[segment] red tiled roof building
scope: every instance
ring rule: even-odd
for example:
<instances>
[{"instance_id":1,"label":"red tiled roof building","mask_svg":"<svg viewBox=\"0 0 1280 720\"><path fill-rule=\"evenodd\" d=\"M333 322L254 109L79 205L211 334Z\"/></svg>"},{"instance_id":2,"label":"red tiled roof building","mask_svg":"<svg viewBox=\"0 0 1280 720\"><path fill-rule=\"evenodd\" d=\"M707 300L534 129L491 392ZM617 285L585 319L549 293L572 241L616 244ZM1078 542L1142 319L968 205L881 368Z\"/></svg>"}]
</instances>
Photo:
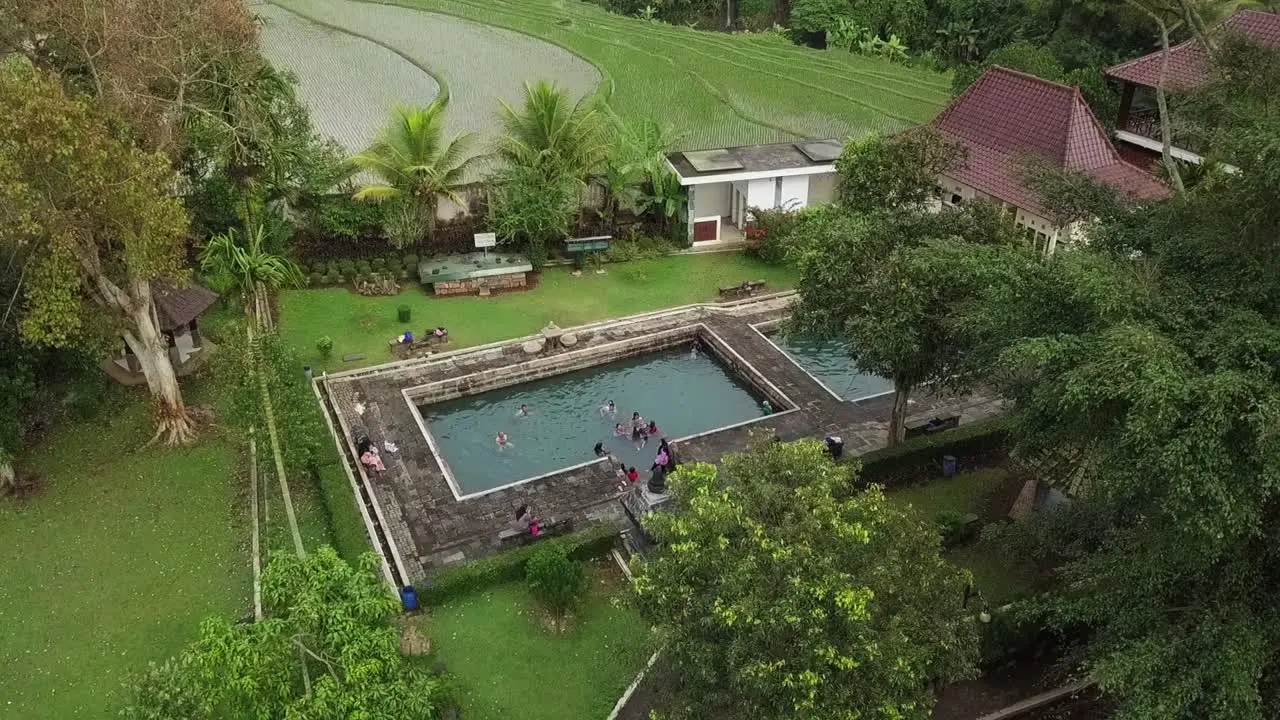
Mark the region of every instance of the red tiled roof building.
<instances>
[{"instance_id":1,"label":"red tiled roof building","mask_svg":"<svg viewBox=\"0 0 1280 720\"><path fill-rule=\"evenodd\" d=\"M1188 89L1198 87L1206 81L1209 67L1208 54L1199 39L1192 39L1170 48L1165 81L1165 87L1169 89ZM1209 32L1234 32L1267 47L1280 47L1280 14L1256 10L1239 10ZM1106 74L1121 81L1151 88L1156 87L1159 81L1162 51L1157 51L1109 68Z\"/></svg>"},{"instance_id":2,"label":"red tiled roof building","mask_svg":"<svg viewBox=\"0 0 1280 720\"><path fill-rule=\"evenodd\" d=\"M1038 196L1020 180L1023 160L1030 154L1064 169L1083 173L1136 199L1157 199L1167 196L1168 188L1152 175L1122 159L1078 89L1007 68L993 66L935 119L934 124L941 134L964 145L968 158L943 176L944 198L986 195L1018 208L1018 222L1038 233L1052 237L1059 230L1048 217Z\"/></svg>"}]
</instances>

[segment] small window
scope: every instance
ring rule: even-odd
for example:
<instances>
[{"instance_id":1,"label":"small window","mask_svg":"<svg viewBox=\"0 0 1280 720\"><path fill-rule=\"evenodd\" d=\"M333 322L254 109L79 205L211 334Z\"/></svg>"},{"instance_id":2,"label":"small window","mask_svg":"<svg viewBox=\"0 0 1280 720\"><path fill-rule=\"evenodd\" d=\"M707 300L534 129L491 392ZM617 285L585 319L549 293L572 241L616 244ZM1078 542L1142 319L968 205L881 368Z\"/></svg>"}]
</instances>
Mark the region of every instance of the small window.
<instances>
[{"instance_id":1,"label":"small window","mask_svg":"<svg viewBox=\"0 0 1280 720\"><path fill-rule=\"evenodd\" d=\"M963 197L959 194L953 193L950 197L950 204L959 205L963 201Z\"/></svg>"}]
</instances>

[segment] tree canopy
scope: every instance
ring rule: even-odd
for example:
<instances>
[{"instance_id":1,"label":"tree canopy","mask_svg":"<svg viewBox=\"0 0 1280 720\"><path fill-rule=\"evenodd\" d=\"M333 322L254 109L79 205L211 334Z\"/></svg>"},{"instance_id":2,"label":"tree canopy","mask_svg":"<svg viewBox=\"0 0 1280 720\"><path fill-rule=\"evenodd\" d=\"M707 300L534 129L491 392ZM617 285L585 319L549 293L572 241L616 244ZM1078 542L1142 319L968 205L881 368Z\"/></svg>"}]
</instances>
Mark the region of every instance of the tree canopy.
<instances>
[{"instance_id":1,"label":"tree canopy","mask_svg":"<svg viewBox=\"0 0 1280 720\"><path fill-rule=\"evenodd\" d=\"M344 563L330 547L323 547L304 558L282 553L272 560L261 577L265 619L249 625L214 616L201 623L200 638L177 657L152 668L132 685L133 703L123 715L134 720L241 718L296 718L308 720L345 720L353 718L437 718L447 696L441 679L402 659L399 634L391 622L399 606L377 574L377 557L368 553L358 568Z\"/></svg>"},{"instance_id":2,"label":"tree canopy","mask_svg":"<svg viewBox=\"0 0 1280 720\"><path fill-rule=\"evenodd\" d=\"M929 718L932 685L963 677L973 670L977 632L961 606L970 577L941 558L937 532L888 502L878 487L855 493L851 466L832 462L822 443L807 440L791 443L767 443L749 453L727 457L721 467L701 463L683 466L668 481L675 510L647 515L643 523L664 549L641 569L636 584L641 609L658 627L666 641L664 655L682 680L681 697L687 717L712 717L717 710L745 720L825 719L834 717Z\"/></svg>"}]
</instances>

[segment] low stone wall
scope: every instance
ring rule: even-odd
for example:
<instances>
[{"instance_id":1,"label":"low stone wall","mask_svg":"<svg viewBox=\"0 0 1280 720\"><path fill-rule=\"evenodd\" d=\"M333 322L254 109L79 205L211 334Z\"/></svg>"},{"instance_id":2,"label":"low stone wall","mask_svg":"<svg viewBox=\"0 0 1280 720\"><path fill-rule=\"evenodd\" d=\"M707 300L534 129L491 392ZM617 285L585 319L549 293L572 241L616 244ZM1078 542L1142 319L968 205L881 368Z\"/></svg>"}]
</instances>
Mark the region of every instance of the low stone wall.
<instances>
[{"instance_id":1,"label":"low stone wall","mask_svg":"<svg viewBox=\"0 0 1280 720\"><path fill-rule=\"evenodd\" d=\"M492 290L505 290L522 289L527 286L527 273L522 272L499 275L487 276L456 281L438 282L432 284L434 295L445 295L468 294L478 292L483 288L488 288Z\"/></svg>"},{"instance_id":2,"label":"low stone wall","mask_svg":"<svg viewBox=\"0 0 1280 720\"><path fill-rule=\"evenodd\" d=\"M514 364L483 370L470 374L446 379L405 389L404 394L415 404L432 404L600 365L646 353L661 350L691 341L699 334L700 325L689 325L668 330L634 337L580 350L553 354Z\"/></svg>"}]
</instances>

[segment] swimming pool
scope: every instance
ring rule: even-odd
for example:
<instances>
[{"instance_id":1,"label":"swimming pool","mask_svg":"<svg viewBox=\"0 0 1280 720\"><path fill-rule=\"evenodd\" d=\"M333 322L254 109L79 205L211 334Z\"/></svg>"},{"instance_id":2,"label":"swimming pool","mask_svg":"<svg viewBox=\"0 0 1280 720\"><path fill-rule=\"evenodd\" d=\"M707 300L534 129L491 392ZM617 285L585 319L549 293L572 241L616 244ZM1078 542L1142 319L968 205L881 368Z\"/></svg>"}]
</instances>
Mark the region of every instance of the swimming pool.
<instances>
[{"instance_id":1,"label":"swimming pool","mask_svg":"<svg viewBox=\"0 0 1280 720\"><path fill-rule=\"evenodd\" d=\"M858 400L890 392L893 388L892 381L873 375L858 372L850 359L849 344L842 341L817 341L785 336L781 334L773 334L768 337L807 372L818 380L834 395L846 400Z\"/></svg>"},{"instance_id":2,"label":"swimming pool","mask_svg":"<svg viewBox=\"0 0 1280 720\"><path fill-rule=\"evenodd\" d=\"M657 423L661 435L673 440L762 417L759 395L706 351L693 355L686 345L605 364L418 408L439 455L447 465L460 496L480 493L595 460L594 447L599 441L627 466L635 466L645 478L657 452L658 438L652 438L645 447L632 442L629 430L633 411ZM603 414L599 409L611 398L616 404L616 415ZM494 437L504 431L510 440L506 449L499 449ZM622 438L614 434L615 423L622 423L629 432ZM518 415L521 404L528 406L528 415Z\"/></svg>"}]
</instances>

